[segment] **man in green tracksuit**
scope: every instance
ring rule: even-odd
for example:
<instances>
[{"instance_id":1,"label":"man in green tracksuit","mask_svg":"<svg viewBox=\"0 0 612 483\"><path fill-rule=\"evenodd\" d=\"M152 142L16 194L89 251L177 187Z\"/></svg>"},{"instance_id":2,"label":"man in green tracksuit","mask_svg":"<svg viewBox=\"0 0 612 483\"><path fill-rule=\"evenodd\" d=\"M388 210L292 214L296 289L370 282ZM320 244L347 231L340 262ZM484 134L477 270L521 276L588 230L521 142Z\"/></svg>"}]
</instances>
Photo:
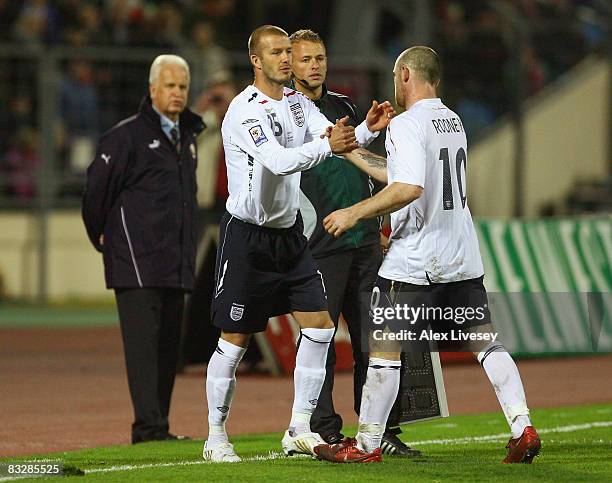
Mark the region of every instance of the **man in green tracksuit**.
<instances>
[{"instance_id":1,"label":"man in green tracksuit","mask_svg":"<svg viewBox=\"0 0 612 483\"><path fill-rule=\"evenodd\" d=\"M350 162L342 158L332 156L323 163L301 174L300 210L304 221L304 233L309 239L309 246L325 284L329 313L336 326L341 312L348 325L355 364L354 369L354 408L357 413L360 407L362 387L366 377L368 362L367 348L362 348L361 331L362 318L360 296L372 290L382 259L382 253L380 245L379 222L375 219L364 220L337 239L326 233L322 223L323 219L333 211L350 206L372 195L373 184L370 178ZM290 36L293 51L292 55L293 87L311 99L326 117L333 122L346 116L350 119L350 125L357 126L362 119L351 99L344 95L328 91L324 84L327 70L327 60L325 47L319 35L310 30L299 30ZM311 423L312 430L320 434L325 441L332 444L341 441L342 417L334 411L332 396L336 358L334 344L330 344L326 367L326 376ZM396 437L400 430L391 420L380 445L384 453L413 456L419 453L409 448Z\"/></svg>"}]
</instances>

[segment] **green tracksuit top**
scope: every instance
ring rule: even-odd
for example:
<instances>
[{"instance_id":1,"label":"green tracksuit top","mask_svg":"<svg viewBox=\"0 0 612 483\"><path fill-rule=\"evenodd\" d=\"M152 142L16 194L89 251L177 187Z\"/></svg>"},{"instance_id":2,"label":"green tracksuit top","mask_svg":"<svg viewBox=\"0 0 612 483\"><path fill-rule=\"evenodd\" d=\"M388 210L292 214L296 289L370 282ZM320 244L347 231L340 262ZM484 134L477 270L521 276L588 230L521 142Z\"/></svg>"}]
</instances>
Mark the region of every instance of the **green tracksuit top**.
<instances>
[{"instance_id":1,"label":"green tracksuit top","mask_svg":"<svg viewBox=\"0 0 612 483\"><path fill-rule=\"evenodd\" d=\"M372 195L373 184L369 176L356 167L349 161L336 156L331 156L315 167L302 172L301 178L300 209L304 222L304 233L309 239L309 246L314 257L320 257L339 252L379 243L379 221L375 218L361 221L337 239L327 233L323 226L323 219L333 211L353 205ZM332 122L348 115L352 126L357 126L361 119L352 100L346 96L327 90L324 84L322 97L314 102L323 114Z\"/></svg>"}]
</instances>

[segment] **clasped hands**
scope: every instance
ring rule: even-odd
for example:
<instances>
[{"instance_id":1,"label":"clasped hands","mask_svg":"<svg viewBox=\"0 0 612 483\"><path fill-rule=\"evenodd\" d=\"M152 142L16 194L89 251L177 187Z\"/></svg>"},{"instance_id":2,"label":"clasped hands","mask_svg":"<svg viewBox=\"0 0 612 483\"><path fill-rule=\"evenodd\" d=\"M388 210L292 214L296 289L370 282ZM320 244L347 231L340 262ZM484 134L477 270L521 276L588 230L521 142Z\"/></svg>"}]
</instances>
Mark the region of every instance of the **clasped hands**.
<instances>
[{"instance_id":1,"label":"clasped hands","mask_svg":"<svg viewBox=\"0 0 612 483\"><path fill-rule=\"evenodd\" d=\"M347 125L350 117L346 116L341 119L337 120L335 125L327 128L326 132L321 135L321 138L328 137L332 153L337 154L341 154L349 152L359 147L355 135L355 127ZM366 116L366 126L372 132L376 132L386 128L395 114L395 111L388 100L380 104L374 100Z\"/></svg>"}]
</instances>

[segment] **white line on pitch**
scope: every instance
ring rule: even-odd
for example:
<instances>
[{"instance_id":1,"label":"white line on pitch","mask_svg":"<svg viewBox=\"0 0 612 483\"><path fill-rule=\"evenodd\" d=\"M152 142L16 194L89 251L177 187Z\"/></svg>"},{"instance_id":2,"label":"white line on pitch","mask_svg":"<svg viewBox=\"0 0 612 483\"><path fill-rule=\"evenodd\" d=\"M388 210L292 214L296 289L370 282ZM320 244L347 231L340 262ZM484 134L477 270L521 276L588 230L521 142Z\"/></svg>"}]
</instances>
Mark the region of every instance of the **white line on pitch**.
<instances>
[{"instance_id":1,"label":"white line on pitch","mask_svg":"<svg viewBox=\"0 0 612 483\"><path fill-rule=\"evenodd\" d=\"M411 442L406 443L410 445L441 444L464 444L481 441L484 442L508 438L507 432L495 435L480 436L449 439L432 440ZM108 472L157 467L180 466L186 466L212 463L202 460L173 463L164 463L140 465L128 465L98 469L84 470L86 474L91 473ZM597 422L562 426L551 428L545 428L538 430L539 434L573 432L587 429L612 426L612 421L605 421L603 422ZM242 459L243 462L273 460L286 457L281 453L271 451L268 455L258 455L251 457Z\"/></svg>"},{"instance_id":2,"label":"white line on pitch","mask_svg":"<svg viewBox=\"0 0 612 483\"><path fill-rule=\"evenodd\" d=\"M207 464L215 464L210 462L201 460L161 463L154 463L138 465L123 465L104 468L85 469L84 472L87 474L137 470L142 469L172 467L189 466ZM450 439L437 439L407 442L408 445L436 445L465 444L475 442L490 442L508 439L508 433L498 433L500 434L482 436L466 437ZM561 426L550 428L543 428L538 430L538 434L557 433L567 433L596 428L612 427L612 421L602 421L589 423ZM286 457L281 453L271 451L266 455L257 455L250 457L243 458L242 462L266 461L278 459ZM20 477L0 477L0 482L5 481L9 481L21 479ZM27 460L32 462L41 461L51 461L47 459L39 460Z\"/></svg>"},{"instance_id":3,"label":"white line on pitch","mask_svg":"<svg viewBox=\"0 0 612 483\"><path fill-rule=\"evenodd\" d=\"M130 470L135 469L142 469L164 467L169 467L188 466L206 464L215 464L211 462L200 459L199 460L178 462L162 463L155 463L139 465L124 465L106 468L103 468L84 470L85 474L92 473L101 473ZM267 461L286 457L283 453L270 451L268 455L254 455L256 456L242 458L242 462ZM307 457L309 456L305 455L303 456Z\"/></svg>"},{"instance_id":4,"label":"white line on pitch","mask_svg":"<svg viewBox=\"0 0 612 483\"><path fill-rule=\"evenodd\" d=\"M441 445L464 444L475 442L489 442L509 439L508 438L508 433L501 433L494 435L479 436L447 439L437 439L405 442L408 446L430 445ZM597 422L581 424L570 425L551 428L545 428L537 430L539 434L573 432L593 428L608 427L612 426L612 421L605 421L603 422Z\"/></svg>"}]
</instances>

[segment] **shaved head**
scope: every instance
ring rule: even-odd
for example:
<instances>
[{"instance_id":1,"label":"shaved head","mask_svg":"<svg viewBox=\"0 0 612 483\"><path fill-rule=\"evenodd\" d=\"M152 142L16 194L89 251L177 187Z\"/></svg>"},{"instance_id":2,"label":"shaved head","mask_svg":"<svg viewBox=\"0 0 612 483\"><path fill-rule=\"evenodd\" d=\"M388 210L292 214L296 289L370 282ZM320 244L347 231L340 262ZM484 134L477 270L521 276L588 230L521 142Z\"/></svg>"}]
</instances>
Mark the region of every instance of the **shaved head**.
<instances>
[{"instance_id":1,"label":"shaved head","mask_svg":"<svg viewBox=\"0 0 612 483\"><path fill-rule=\"evenodd\" d=\"M437 97L437 90L441 77L441 63L435 51L429 47L425 46L415 46L406 50L399 55L395 63L394 70L394 76L395 98L397 105L406 109L419 99L433 98Z\"/></svg>"},{"instance_id":2,"label":"shaved head","mask_svg":"<svg viewBox=\"0 0 612 483\"><path fill-rule=\"evenodd\" d=\"M281 36L288 37L288 33L279 27L271 25L263 25L254 30L251 34L248 41L248 47L249 55L259 55L260 51L260 47L262 38L270 35L275 36Z\"/></svg>"},{"instance_id":3,"label":"shaved head","mask_svg":"<svg viewBox=\"0 0 612 483\"><path fill-rule=\"evenodd\" d=\"M418 76L421 80L430 84L436 88L441 78L441 65L438 56L434 50L425 46L416 46L408 49L401 53L397 59L395 65L396 69L406 66Z\"/></svg>"}]
</instances>

